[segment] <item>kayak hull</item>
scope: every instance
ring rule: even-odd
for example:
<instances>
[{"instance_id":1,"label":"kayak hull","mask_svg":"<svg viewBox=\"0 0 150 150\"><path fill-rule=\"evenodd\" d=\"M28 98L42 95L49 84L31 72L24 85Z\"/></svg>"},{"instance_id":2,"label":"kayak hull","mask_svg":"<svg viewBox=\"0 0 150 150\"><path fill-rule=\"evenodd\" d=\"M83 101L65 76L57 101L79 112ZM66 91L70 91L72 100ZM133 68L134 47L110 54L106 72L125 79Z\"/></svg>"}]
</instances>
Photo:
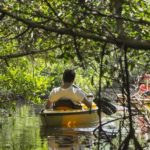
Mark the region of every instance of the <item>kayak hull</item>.
<instances>
[{"instance_id":1,"label":"kayak hull","mask_svg":"<svg viewBox=\"0 0 150 150\"><path fill-rule=\"evenodd\" d=\"M86 109L78 110L46 110L41 111L40 115L42 123L44 126L59 127L91 127L96 126L98 124L99 120L97 112L98 108L97 107L90 110L90 111Z\"/></svg>"}]
</instances>

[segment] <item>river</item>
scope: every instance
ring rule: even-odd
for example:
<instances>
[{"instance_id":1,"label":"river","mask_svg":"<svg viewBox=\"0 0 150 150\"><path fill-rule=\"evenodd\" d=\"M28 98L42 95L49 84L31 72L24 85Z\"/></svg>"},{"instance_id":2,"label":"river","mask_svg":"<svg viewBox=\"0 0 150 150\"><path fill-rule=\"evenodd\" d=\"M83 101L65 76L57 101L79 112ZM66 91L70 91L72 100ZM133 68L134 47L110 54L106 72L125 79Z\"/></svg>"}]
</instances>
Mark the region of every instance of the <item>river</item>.
<instances>
[{"instance_id":1,"label":"river","mask_svg":"<svg viewBox=\"0 0 150 150\"><path fill-rule=\"evenodd\" d=\"M93 132L96 127L90 128L51 128L42 126L41 121L39 115L40 109L41 111L42 106L38 105L23 105L18 107L13 113L9 113L5 110L1 108L0 119L0 150L96 150L99 144L100 149L105 150L115 149L114 147L118 145L118 139L119 137L118 132L119 122L112 122L104 127L105 134L101 132L101 141L98 145L98 136L97 131ZM149 141L150 143L150 135L147 133L142 134L138 130L137 134L139 137L140 141L146 150L150 148ZM123 127L122 132L126 132L127 128ZM117 118L116 116L112 116L111 119ZM108 120L108 118L106 117L103 119ZM112 142L114 144L109 144ZM131 148L132 150L132 145Z\"/></svg>"}]
</instances>

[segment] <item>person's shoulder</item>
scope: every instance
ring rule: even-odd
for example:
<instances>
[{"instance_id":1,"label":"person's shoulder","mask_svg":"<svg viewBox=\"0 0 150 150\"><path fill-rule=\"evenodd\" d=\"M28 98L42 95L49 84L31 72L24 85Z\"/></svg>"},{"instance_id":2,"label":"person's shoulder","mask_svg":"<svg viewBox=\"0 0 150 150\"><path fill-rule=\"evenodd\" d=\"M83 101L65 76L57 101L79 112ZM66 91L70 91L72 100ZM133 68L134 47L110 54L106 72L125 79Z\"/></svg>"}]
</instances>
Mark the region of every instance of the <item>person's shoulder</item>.
<instances>
[{"instance_id":1,"label":"person's shoulder","mask_svg":"<svg viewBox=\"0 0 150 150\"><path fill-rule=\"evenodd\" d=\"M72 83L72 88L79 88L79 87L73 84Z\"/></svg>"},{"instance_id":2,"label":"person's shoulder","mask_svg":"<svg viewBox=\"0 0 150 150\"><path fill-rule=\"evenodd\" d=\"M73 90L79 93L84 93L82 89L79 87L75 85L72 85Z\"/></svg>"},{"instance_id":3,"label":"person's shoulder","mask_svg":"<svg viewBox=\"0 0 150 150\"><path fill-rule=\"evenodd\" d=\"M52 92L56 92L60 90L62 88L58 87L54 87L52 90Z\"/></svg>"},{"instance_id":4,"label":"person's shoulder","mask_svg":"<svg viewBox=\"0 0 150 150\"><path fill-rule=\"evenodd\" d=\"M79 87L73 84L71 87L72 89L77 90L81 90Z\"/></svg>"}]
</instances>

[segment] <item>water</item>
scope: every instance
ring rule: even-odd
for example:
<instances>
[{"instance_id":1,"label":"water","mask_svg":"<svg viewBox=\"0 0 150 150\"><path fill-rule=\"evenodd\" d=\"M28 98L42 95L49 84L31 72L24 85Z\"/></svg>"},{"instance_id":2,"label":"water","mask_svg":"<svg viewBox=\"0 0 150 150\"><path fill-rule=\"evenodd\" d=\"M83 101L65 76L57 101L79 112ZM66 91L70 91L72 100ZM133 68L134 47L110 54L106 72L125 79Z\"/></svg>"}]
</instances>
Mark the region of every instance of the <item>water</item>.
<instances>
[{"instance_id":1,"label":"water","mask_svg":"<svg viewBox=\"0 0 150 150\"><path fill-rule=\"evenodd\" d=\"M93 131L96 128L54 128L46 127L42 126L41 121L39 115L40 109L41 111L41 106L28 105L24 105L17 108L15 112L10 115L6 111L1 109L0 118L0 150L96 150L98 145L98 130ZM100 149L103 150L118 149L119 133L118 135L119 130L118 129L120 122L111 122L105 125L103 129L104 130L101 134L101 141L99 141ZM142 133L139 128L136 128L136 134L140 142L144 148L146 150L150 149L150 136L149 132ZM129 132L126 125L127 121L125 120L124 125L121 130L124 136ZM104 117L103 122L116 118L117 114L113 114L115 115L111 117ZM130 150L134 149L131 142Z\"/></svg>"},{"instance_id":2,"label":"water","mask_svg":"<svg viewBox=\"0 0 150 150\"><path fill-rule=\"evenodd\" d=\"M80 131L77 129L49 129L51 128L44 130L46 131L44 135L44 137L46 137L48 141L48 147L52 149L70 150L74 150L87 149L92 149L94 140L92 133L90 131L86 131L82 130ZM42 133L43 135L43 132Z\"/></svg>"},{"instance_id":3,"label":"water","mask_svg":"<svg viewBox=\"0 0 150 150\"><path fill-rule=\"evenodd\" d=\"M11 116L6 113L1 113L0 126L0 150L81 150L89 150L94 148L94 141L97 139L94 139L93 132L94 128L54 128L46 127L42 126L38 113L39 113L40 109L36 107L24 105L19 108L17 108L16 112Z\"/></svg>"}]
</instances>

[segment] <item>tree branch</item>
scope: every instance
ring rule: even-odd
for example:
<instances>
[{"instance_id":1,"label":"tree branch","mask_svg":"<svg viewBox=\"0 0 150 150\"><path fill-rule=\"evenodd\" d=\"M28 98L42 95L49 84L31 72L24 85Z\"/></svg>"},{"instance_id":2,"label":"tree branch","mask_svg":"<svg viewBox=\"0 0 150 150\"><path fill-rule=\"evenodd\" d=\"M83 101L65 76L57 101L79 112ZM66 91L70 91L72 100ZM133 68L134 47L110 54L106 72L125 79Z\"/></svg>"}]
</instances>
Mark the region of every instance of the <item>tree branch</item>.
<instances>
[{"instance_id":1,"label":"tree branch","mask_svg":"<svg viewBox=\"0 0 150 150\"><path fill-rule=\"evenodd\" d=\"M47 0L44 0L47 5L52 11L61 23L66 27L68 27L68 25L59 17L57 13L50 4Z\"/></svg>"},{"instance_id":2,"label":"tree branch","mask_svg":"<svg viewBox=\"0 0 150 150\"><path fill-rule=\"evenodd\" d=\"M11 38L12 39L16 39L22 36L28 31L29 31L30 28L29 27L27 28L19 34Z\"/></svg>"},{"instance_id":3,"label":"tree branch","mask_svg":"<svg viewBox=\"0 0 150 150\"><path fill-rule=\"evenodd\" d=\"M139 19L136 20L135 18L134 20L130 18L126 18L121 16L115 15L104 14L98 11L99 10L95 10L92 12L92 10L88 8L89 11L91 11L90 16L91 14L92 13L92 15L104 17L108 18L121 20L134 23L140 24L145 26L150 25L150 22L145 20ZM88 13L87 13L88 15L90 14Z\"/></svg>"},{"instance_id":4,"label":"tree branch","mask_svg":"<svg viewBox=\"0 0 150 150\"><path fill-rule=\"evenodd\" d=\"M80 30L82 29L75 28L77 29L63 28L58 28L48 25L50 26L47 26L43 25L38 23L40 22L34 22L28 19L22 18L13 13L12 13L0 8L0 12L3 13L4 13L10 17L15 19L25 24L30 27L35 28L39 28L48 31L63 35L67 35L79 37L86 39L92 39L90 40L105 42L117 45L118 46L124 45L123 44L129 48L137 49L138 50L142 49L146 50L150 50L150 40L138 40L126 38L117 38L114 40L111 36L105 37L99 35L95 33L87 32Z\"/></svg>"},{"instance_id":5,"label":"tree branch","mask_svg":"<svg viewBox=\"0 0 150 150\"><path fill-rule=\"evenodd\" d=\"M15 53L7 55L1 56L0 55L0 59L6 60L9 59L13 58L17 58L25 56L39 54L40 53L44 53L48 51L50 51L62 46L71 43L70 42L62 44L61 44L45 50L34 50L22 53Z\"/></svg>"}]
</instances>

